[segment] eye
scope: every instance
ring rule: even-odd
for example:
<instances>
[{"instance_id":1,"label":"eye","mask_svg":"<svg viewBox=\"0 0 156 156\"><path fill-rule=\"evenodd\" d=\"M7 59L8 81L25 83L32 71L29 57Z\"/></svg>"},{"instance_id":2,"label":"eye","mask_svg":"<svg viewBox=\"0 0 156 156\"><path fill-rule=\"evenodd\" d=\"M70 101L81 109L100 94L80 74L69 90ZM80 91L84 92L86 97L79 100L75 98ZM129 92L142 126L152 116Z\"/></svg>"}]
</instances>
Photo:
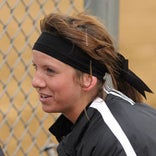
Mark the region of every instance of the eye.
<instances>
[{"instance_id":1,"label":"eye","mask_svg":"<svg viewBox=\"0 0 156 156\"><path fill-rule=\"evenodd\" d=\"M50 68L46 68L46 72L50 74L52 74L56 72L54 70Z\"/></svg>"}]
</instances>

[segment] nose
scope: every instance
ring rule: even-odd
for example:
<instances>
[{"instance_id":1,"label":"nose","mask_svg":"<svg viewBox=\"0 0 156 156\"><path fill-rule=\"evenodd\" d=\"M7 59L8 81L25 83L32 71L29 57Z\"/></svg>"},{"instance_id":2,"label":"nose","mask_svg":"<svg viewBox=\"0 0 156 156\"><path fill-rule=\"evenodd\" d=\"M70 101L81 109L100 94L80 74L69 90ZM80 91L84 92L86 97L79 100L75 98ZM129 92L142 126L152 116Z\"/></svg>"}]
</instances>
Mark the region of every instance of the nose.
<instances>
[{"instance_id":1,"label":"nose","mask_svg":"<svg viewBox=\"0 0 156 156\"><path fill-rule=\"evenodd\" d=\"M32 82L32 86L35 88L42 88L46 86L46 82L45 82L44 78L40 73L36 72L34 75Z\"/></svg>"}]
</instances>

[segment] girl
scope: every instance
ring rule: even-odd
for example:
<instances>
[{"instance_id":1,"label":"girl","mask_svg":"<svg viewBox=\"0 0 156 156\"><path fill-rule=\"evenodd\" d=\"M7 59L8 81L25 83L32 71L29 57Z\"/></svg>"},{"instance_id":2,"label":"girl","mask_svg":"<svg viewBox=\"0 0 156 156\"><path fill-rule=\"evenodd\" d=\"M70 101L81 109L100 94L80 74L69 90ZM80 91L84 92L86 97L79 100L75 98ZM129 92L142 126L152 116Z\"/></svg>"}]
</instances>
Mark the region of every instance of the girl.
<instances>
[{"instance_id":1,"label":"girl","mask_svg":"<svg viewBox=\"0 0 156 156\"><path fill-rule=\"evenodd\" d=\"M142 96L145 96L145 91L152 92L141 79L134 74L128 67L128 61L120 54L119 54L114 46L111 38L105 28L95 17L83 14L79 14L74 16L68 16L52 13L45 17L41 22L41 34L37 40L33 47L33 61L36 71L32 83L33 87L37 89L42 106L43 111L50 113L58 112L62 114L53 125L49 129L52 134L55 135L59 143L57 150L59 156L133 156L155 156L156 152L156 111L152 108L142 103Z\"/></svg>"}]
</instances>

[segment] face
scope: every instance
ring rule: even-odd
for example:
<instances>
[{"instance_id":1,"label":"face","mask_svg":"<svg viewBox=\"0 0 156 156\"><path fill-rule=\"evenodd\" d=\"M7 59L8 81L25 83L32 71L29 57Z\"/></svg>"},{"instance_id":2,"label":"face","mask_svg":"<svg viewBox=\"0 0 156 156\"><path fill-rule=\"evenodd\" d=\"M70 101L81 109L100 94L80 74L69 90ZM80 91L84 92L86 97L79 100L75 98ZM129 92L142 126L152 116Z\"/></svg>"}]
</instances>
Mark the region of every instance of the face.
<instances>
[{"instance_id":1,"label":"face","mask_svg":"<svg viewBox=\"0 0 156 156\"><path fill-rule=\"evenodd\" d=\"M76 81L76 72L73 68L54 58L50 56L35 50L33 52L33 63L36 70L34 76L32 83L33 87L36 88L37 91L39 95L39 98L42 104L42 108L44 111L49 113L54 112L58 112L66 114L68 112L74 112L78 106L81 98L81 88L80 84Z\"/></svg>"}]
</instances>

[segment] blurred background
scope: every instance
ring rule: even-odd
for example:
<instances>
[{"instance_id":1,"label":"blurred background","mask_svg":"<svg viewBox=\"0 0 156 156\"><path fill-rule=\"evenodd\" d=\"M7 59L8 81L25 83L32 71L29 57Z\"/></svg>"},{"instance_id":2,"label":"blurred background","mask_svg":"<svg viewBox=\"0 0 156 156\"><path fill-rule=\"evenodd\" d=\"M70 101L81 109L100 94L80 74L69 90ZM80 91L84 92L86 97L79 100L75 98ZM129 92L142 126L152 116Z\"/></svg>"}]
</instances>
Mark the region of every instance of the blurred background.
<instances>
[{"instance_id":1,"label":"blurred background","mask_svg":"<svg viewBox=\"0 0 156 156\"><path fill-rule=\"evenodd\" d=\"M150 0L142 2L142 0L73 0L1 0L0 3L0 144L6 156L32 156L36 155L43 156L47 155L45 148L56 143L55 139L47 130L57 117L57 114L47 114L42 111L35 90L31 87L32 71L31 48L40 32L39 25L40 19L50 12L60 12L66 14L71 14L86 11L100 18L104 23L113 37L117 44L121 53L130 60L129 63L131 69L155 92L156 92L155 82L156 84L156 4L156 0ZM147 94L147 99L145 102L156 108L156 98L155 94Z\"/></svg>"}]
</instances>

